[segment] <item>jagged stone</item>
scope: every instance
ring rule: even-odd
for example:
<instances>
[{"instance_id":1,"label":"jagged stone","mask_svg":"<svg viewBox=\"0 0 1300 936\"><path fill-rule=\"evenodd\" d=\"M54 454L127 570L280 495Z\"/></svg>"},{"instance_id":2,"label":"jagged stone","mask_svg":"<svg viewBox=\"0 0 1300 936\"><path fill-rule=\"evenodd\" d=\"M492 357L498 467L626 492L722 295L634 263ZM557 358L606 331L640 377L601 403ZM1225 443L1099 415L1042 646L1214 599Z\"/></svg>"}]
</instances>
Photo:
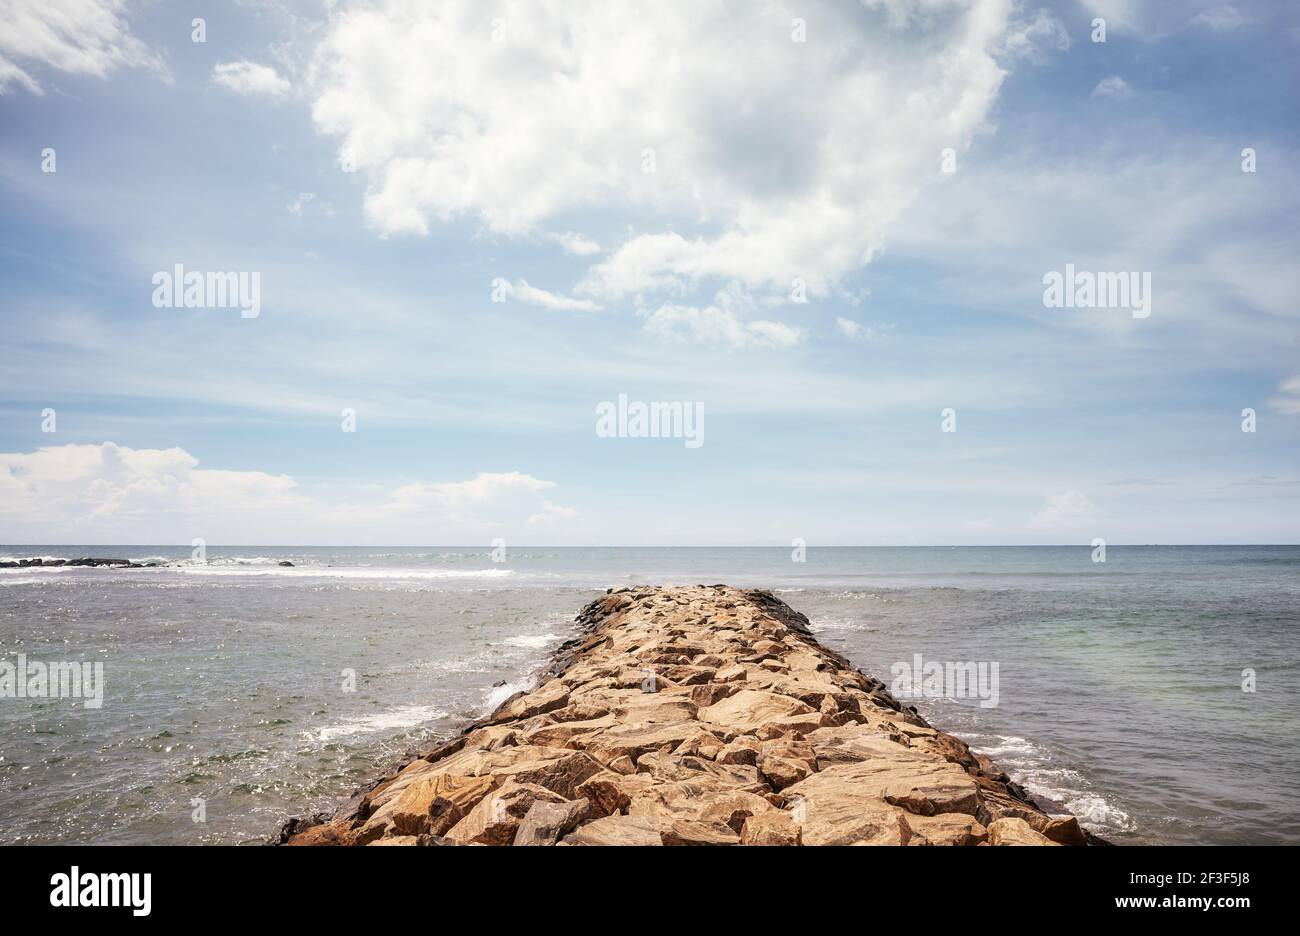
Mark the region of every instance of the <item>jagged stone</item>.
<instances>
[{"instance_id":1,"label":"jagged stone","mask_svg":"<svg viewBox=\"0 0 1300 936\"><path fill-rule=\"evenodd\" d=\"M334 815L287 823L278 840L289 844L394 845L483 844L551 845L938 845L1085 844L1092 841L1072 816L1048 816L992 762L892 698L880 681L856 671L845 658L816 644L803 617L767 592L702 587L614 589L578 614L579 634L562 645L541 686L509 698L488 718L357 794Z\"/></svg>"}]
</instances>

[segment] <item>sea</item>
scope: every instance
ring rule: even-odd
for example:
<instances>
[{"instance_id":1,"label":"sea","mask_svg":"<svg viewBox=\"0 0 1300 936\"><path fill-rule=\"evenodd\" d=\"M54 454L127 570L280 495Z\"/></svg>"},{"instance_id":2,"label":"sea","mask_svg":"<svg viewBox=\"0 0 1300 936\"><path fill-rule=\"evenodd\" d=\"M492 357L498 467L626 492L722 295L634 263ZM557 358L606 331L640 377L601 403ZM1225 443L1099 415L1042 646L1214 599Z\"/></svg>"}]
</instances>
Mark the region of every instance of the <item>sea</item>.
<instances>
[{"instance_id":1,"label":"sea","mask_svg":"<svg viewBox=\"0 0 1300 936\"><path fill-rule=\"evenodd\" d=\"M0 546L0 560L94 556L155 564L145 568L0 568L0 671L19 662L102 664L102 702L0 691L0 844L254 844L266 841L286 818L331 809L380 771L455 731L533 681L555 647L572 634L578 609L610 588L651 584L725 584L769 589L809 618L818 640L885 681L935 725L967 740L1053 808L1073 812L1089 829L1117 844L1300 844L1300 546L1109 546L1102 562L1091 547L721 548L397 548L209 547L203 562L187 546ZM899 681L929 664L984 666L980 691L955 679Z\"/></svg>"}]
</instances>

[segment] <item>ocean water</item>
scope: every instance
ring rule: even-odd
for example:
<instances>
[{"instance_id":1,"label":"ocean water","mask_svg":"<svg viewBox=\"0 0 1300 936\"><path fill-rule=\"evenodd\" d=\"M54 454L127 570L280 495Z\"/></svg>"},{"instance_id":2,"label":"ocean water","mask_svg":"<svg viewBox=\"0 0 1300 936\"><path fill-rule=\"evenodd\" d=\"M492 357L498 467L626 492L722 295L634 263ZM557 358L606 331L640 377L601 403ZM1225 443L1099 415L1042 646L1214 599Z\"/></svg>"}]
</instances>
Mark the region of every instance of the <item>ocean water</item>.
<instances>
[{"instance_id":1,"label":"ocean water","mask_svg":"<svg viewBox=\"0 0 1300 936\"><path fill-rule=\"evenodd\" d=\"M0 661L100 662L106 679L103 706L91 710L75 699L0 698L0 843L241 843L262 841L287 817L330 808L380 770L489 709L527 681L571 630L577 609L612 585L717 583L770 588L810 618L819 640L891 684L898 665L927 661L997 664L996 706L990 693L910 698L927 718L991 756L1039 797L1072 810L1092 829L1118 843L1300 844L1300 653L1300 547L1109 547L1106 563L1093 563L1088 547L808 548L805 562L793 562L790 549L519 549L497 564L487 548L212 548L206 565L191 563L187 547L0 546L0 558L93 556L166 563L147 569L44 568L0 569ZM1242 691L1246 670L1254 671L1255 692Z\"/></svg>"}]
</instances>

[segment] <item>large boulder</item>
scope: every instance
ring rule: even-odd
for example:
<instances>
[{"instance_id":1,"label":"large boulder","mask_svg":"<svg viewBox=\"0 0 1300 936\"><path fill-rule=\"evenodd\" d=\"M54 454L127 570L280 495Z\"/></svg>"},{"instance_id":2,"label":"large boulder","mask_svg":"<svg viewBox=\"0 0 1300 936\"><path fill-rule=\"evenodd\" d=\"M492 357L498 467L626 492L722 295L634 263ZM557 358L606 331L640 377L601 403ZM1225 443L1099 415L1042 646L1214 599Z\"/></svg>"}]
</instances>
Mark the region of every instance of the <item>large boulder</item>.
<instances>
[{"instance_id":1,"label":"large boulder","mask_svg":"<svg viewBox=\"0 0 1300 936\"><path fill-rule=\"evenodd\" d=\"M697 717L703 721L742 731L753 731L764 723L794 715L816 713L812 707L788 696L747 689L743 689L700 711Z\"/></svg>"},{"instance_id":2,"label":"large boulder","mask_svg":"<svg viewBox=\"0 0 1300 936\"><path fill-rule=\"evenodd\" d=\"M662 846L663 842L654 819L632 816L607 816L580 826L562 840L563 844L597 846L620 845L639 845Z\"/></svg>"}]
</instances>

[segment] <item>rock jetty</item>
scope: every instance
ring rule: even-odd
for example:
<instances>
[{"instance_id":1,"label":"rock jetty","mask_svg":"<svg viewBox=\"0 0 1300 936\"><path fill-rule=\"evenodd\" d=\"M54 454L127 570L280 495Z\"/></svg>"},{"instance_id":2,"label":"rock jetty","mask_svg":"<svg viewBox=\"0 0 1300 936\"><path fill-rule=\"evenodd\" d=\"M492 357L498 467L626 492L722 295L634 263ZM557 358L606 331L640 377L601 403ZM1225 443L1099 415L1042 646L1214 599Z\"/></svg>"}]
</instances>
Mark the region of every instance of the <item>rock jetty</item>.
<instances>
[{"instance_id":1,"label":"rock jetty","mask_svg":"<svg viewBox=\"0 0 1300 936\"><path fill-rule=\"evenodd\" d=\"M507 699L492 715L363 790L335 813L287 822L275 842L290 845L1081 845L1094 841L1071 816L1049 815L989 760L896 701L879 682L816 642L804 617L768 592L717 586L617 589L587 606L578 617L580 636L565 644L536 689Z\"/></svg>"},{"instance_id":2,"label":"rock jetty","mask_svg":"<svg viewBox=\"0 0 1300 936\"><path fill-rule=\"evenodd\" d=\"M45 568L62 567L105 567L138 568L151 567L159 564L154 562L146 563L134 563L127 559L112 559L83 557L71 559L35 557L9 560L0 560L0 568L18 568L41 567Z\"/></svg>"}]
</instances>

